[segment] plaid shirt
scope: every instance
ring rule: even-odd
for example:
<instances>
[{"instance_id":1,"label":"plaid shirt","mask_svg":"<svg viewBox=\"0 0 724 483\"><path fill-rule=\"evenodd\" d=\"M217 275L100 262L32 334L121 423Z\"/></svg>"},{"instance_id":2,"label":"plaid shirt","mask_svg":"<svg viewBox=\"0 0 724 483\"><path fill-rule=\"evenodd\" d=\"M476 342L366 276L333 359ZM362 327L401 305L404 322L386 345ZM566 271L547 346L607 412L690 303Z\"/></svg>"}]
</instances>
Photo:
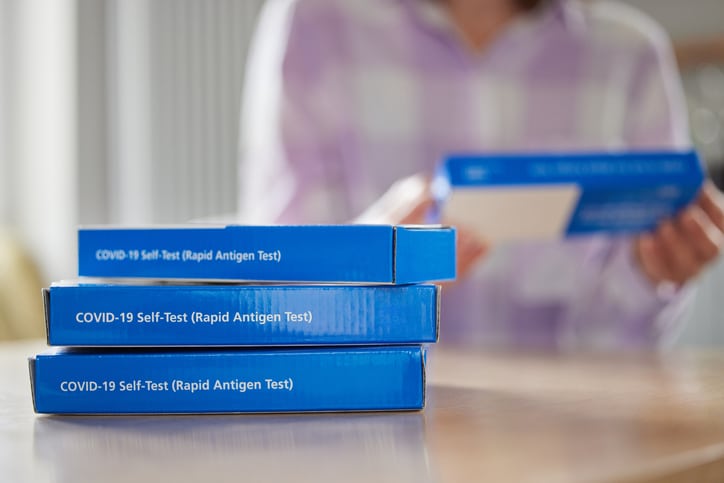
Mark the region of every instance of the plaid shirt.
<instances>
[{"instance_id":1,"label":"plaid shirt","mask_svg":"<svg viewBox=\"0 0 724 483\"><path fill-rule=\"evenodd\" d=\"M242 114L240 206L244 222L316 223L349 221L361 213L400 178L419 172L431 173L447 152L529 152L604 149L680 148L689 146L685 104L668 37L656 24L635 9L613 2L580 3L575 0L555 0L543 11L518 17L482 54L469 50L439 4L431 0L272 0L262 16L250 60ZM444 292L440 340L457 340L479 345L554 347L575 345L603 347L648 346L662 342L678 322L688 291L655 290L636 266L630 240L598 236L568 241L523 243L496 247L471 277Z\"/></svg>"}]
</instances>

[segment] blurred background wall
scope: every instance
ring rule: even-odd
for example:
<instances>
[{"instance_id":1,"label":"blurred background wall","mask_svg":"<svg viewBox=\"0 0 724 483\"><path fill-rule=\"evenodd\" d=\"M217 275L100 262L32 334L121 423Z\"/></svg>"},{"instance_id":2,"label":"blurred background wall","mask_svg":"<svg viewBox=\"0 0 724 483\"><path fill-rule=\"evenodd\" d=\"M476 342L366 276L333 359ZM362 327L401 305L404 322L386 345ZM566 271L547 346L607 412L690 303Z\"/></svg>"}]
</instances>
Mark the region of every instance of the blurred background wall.
<instances>
[{"instance_id":1,"label":"blurred background wall","mask_svg":"<svg viewBox=\"0 0 724 483\"><path fill-rule=\"evenodd\" d=\"M236 158L240 97L249 42L263 0L0 0L0 229L13 232L39 264L45 282L75 275L75 227L79 224L106 223L173 223L234 212L237 203L237 173ZM715 173L724 165L724 53L724 0L628 0L661 22L677 42L690 110L694 140ZM680 344L724 345L724 305L721 300L724 289L724 262L705 275L690 323L682 335Z\"/></svg>"}]
</instances>

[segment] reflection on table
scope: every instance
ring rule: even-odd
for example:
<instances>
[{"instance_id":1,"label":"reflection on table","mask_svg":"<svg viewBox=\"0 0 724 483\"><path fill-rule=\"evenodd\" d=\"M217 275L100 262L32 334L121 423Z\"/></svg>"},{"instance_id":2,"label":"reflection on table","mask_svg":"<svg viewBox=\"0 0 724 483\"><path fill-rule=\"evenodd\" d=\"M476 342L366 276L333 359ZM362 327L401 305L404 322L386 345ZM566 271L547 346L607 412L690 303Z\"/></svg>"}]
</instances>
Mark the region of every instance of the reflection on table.
<instances>
[{"instance_id":1,"label":"reflection on table","mask_svg":"<svg viewBox=\"0 0 724 483\"><path fill-rule=\"evenodd\" d=\"M96 481L172 481L176 482L221 481L285 481L297 475L308 481L420 482L431 481L424 445L424 421L421 413L389 415L369 414L344 415L234 416L100 417L38 417L34 425L34 448L37 458L53 467L58 482Z\"/></svg>"}]
</instances>

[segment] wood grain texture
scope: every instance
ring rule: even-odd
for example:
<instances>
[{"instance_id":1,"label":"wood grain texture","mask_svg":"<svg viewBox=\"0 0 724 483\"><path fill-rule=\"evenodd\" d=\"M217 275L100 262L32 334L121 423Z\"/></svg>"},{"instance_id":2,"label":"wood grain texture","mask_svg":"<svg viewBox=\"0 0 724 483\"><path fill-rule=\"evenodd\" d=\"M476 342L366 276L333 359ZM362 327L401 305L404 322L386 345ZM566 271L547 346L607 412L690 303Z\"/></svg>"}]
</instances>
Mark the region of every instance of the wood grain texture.
<instances>
[{"instance_id":1,"label":"wood grain texture","mask_svg":"<svg viewBox=\"0 0 724 483\"><path fill-rule=\"evenodd\" d=\"M441 351L431 355L431 404L426 418L430 453L439 459L446 481L544 481L559 482L598 481L635 482L678 481L690 477L695 481L723 481L724 451L724 356L702 354L569 356L509 354L459 354Z\"/></svg>"}]
</instances>

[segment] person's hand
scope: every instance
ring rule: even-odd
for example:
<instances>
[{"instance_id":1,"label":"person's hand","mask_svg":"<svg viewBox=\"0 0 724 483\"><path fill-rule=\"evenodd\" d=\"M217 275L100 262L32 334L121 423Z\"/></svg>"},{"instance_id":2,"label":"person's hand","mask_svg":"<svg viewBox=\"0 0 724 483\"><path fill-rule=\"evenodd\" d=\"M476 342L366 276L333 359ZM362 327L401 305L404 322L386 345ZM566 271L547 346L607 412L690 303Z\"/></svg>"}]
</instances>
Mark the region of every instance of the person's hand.
<instances>
[{"instance_id":1,"label":"person's hand","mask_svg":"<svg viewBox=\"0 0 724 483\"><path fill-rule=\"evenodd\" d=\"M464 279L470 272L473 267L486 255L489 250L489 246L485 241L480 239L475 232L460 225L455 225L457 237L456 240L456 271L458 280Z\"/></svg>"},{"instance_id":2,"label":"person's hand","mask_svg":"<svg viewBox=\"0 0 724 483\"><path fill-rule=\"evenodd\" d=\"M426 215L433 206L434 201L429 188L429 179L421 173L399 180L392 185L385 194L381 197L363 213L353 221L357 223L384 224L425 224Z\"/></svg>"},{"instance_id":3,"label":"person's hand","mask_svg":"<svg viewBox=\"0 0 724 483\"><path fill-rule=\"evenodd\" d=\"M354 221L358 223L413 224L426 224L428 211L433 207L434 201L430 189L429 178L421 174L417 174L400 180L393 184L383 196ZM488 251L488 244L479 238L473 231L459 225L450 220L444 220L445 225L456 226L456 263L457 279L463 279L475 265Z\"/></svg>"},{"instance_id":4,"label":"person's hand","mask_svg":"<svg viewBox=\"0 0 724 483\"><path fill-rule=\"evenodd\" d=\"M718 257L724 245L724 200L721 194L713 184L707 182L696 201L675 218L660 225L655 232L641 236L636 241L634 247L636 257L642 270L649 280L655 285L667 282L680 286L697 276L704 268Z\"/></svg>"}]
</instances>

